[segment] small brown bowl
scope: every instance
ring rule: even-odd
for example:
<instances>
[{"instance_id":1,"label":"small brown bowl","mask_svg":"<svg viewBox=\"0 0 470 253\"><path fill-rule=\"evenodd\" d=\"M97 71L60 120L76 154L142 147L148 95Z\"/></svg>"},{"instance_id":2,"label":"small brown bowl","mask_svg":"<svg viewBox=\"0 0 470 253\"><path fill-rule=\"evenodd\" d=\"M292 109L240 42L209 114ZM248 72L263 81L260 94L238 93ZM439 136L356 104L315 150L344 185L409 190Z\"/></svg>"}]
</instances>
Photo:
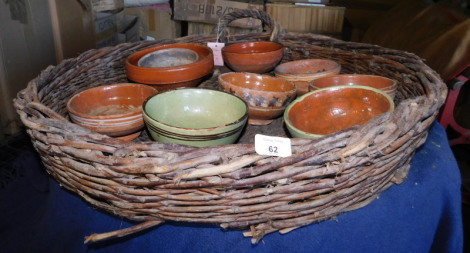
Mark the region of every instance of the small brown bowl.
<instances>
[{"instance_id":1,"label":"small brown bowl","mask_svg":"<svg viewBox=\"0 0 470 253\"><path fill-rule=\"evenodd\" d=\"M339 74L341 69L341 65L335 61L326 59L306 59L302 60L297 60L284 63L279 65L275 68L274 72L277 77L282 78L289 81L294 83L297 87L298 96L305 94L309 91L309 84L314 80L321 77Z\"/></svg>"},{"instance_id":2,"label":"small brown bowl","mask_svg":"<svg viewBox=\"0 0 470 253\"><path fill-rule=\"evenodd\" d=\"M282 114L287 106L296 96L296 90L295 85L285 80L267 75L243 72L230 72L222 74L218 77L218 81L221 88L225 91L241 98L248 104L249 112L249 119L248 123L254 125L265 125L270 123Z\"/></svg>"},{"instance_id":3,"label":"small brown bowl","mask_svg":"<svg viewBox=\"0 0 470 253\"><path fill-rule=\"evenodd\" d=\"M283 56L283 45L279 43L267 41L257 41L255 42L240 42L229 45L222 48L222 54L225 64L231 69L238 72L265 73L271 71L281 60Z\"/></svg>"},{"instance_id":4,"label":"small brown bowl","mask_svg":"<svg viewBox=\"0 0 470 253\"><path fill-rule=\"evenodd\" d=\"M345 74L340 75L335 75L331 76L323 77L313 80L309 87L311 91L328 87L342 85L359 85L366 86L378 89L383 91L392 97L392 100L395 95L397 87L397 81L386 77L375 75L371 75L351 74L353 75Z\"/></svg>"},{"instance_id":5,"label":"small brown bowl","mask_svg":"<svg viewBox=\"0 0 470 253\"><path fill-rule=\"evenodd\" d=\"M190 87L195 86L201 82L203 78L212 72L214 67L214 62L212 50L207 46L194 43L177 43L171 44L162 45L142 50L130 55L125 62L128 80L129 79L135 82L151 85L160 91L172 89L180 87ZM147 67L139 66L139 60L143 57L161 50L168 50L170 49L187 49L193 51L197 54L197 59L192 63L174 66L162 67Z\"/></svg>"},{"instance_id":6,"label":"small brown bowl","mask_svg":"<svg viewBox=\"0 0 470 253\"><path fill-rule=\"evenodd\" d=\"M293 137L302 138L318 138L353 126L362 124L379 115L385 113L394 109L394 103L390 96L383 92L377 89L369 87L356 85L346 85L326 88L313 91L306 94L297 99L288 106L284 113L284 121L289 132Z\"/></svg>"},{"instance_id":7,"label":"small brown bowl","mask_svg":"<svg viewBox=\"0 0 470 253\"><path fill-rule=\"evenodd\" d=\"M99 133L120 138L124 140L131 140L137 137L140 130L144 127L144 123L142 113L142 104L147 98L156 94L157 90L150 86L141 84L125 83L116 84L101 86L89 89L76 94L69 100L66 106L72 121L77 124Z\"/></svg>"}]
</instances>

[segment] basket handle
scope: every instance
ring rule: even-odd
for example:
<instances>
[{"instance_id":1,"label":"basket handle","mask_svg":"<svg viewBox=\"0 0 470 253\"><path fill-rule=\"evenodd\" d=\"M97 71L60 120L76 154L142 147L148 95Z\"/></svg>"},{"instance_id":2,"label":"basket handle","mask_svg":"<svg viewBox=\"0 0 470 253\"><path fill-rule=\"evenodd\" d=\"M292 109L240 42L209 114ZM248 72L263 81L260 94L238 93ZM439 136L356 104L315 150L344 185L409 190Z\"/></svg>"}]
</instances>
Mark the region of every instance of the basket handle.
<instances>
[{"instance_id":1,"label":"basket handle","mask_svg":"<svg viewBox=\"0 0 470 253\"><path fill-rule=\"evenodd\" d=\"M229 24L233 21L238 19L247 18L255 18L261 20L262 24L267 27L271 28L271 32L270 41L278 41L279 36L281 29L280 24L273 19L269 14L262 10L254 10L242 9L244 10L239 10L226 14L219 19L218 25L215 26L212 32L214 34L219 34L219 41L226 41L228 33L226 29Z\"/></svg>"}]
</instances>

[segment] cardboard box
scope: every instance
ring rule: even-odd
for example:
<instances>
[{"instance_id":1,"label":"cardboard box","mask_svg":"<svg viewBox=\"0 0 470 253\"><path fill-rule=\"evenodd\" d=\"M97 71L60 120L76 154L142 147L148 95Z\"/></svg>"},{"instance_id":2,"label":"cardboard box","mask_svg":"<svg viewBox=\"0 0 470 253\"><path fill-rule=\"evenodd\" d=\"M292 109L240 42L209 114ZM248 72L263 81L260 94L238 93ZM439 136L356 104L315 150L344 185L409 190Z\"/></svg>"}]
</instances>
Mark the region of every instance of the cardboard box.
<instances>
[{"instance_id":1,"label":"cardboard box","mask_svg":"<svg viewBox=\"0 0 470 253\"><path fill-rule=\"evenodd\" d=\"M141 35L140 37L139 29L141 21L139 17L134 15L124 15L124 18L122 26L118 29L118 43L132 42L136 42L140 40L141 40Z\"/></svg>"},{"instance_id":2,"label":"cardboard box","mask_svg":"<svg viewBox=\"0 0 470 253\"><path fill-rule=\"evenodd\" d=\"M188 33L187 35L210 34L211 34L216 25L215 24L211 24L195 22L188 22ZM262 32L262 27L252 28L231 27L227 27L228 33L231 34L244 33L259 32L257 33Z\"/></svg>"},{"instance_id":3,"label":"cardboard box","mask_svg":"<svg viewBox=\"0 0 470 253\"><path fill-rule=\"evenodd\" d=\"M92 5L93 11L98 12L111 11L116 10L120 10L124 8L124 0L92 0Z\"/></svg>"},{"instance_id":4,"label":"cardboard box","mask_svg":"<svg viewBox=\"0 0 470 253\"><path fill-rule=\"evenodd\" d=\"M241 9L249 9L253 10L258 9L263 9L263 1L249 1L250 3L237 1L215 0L174 0L174 20L199 22L202 23L217 24L220 18L226 14ZM233 26L245 28L256 28L261 26L261 21L257 19L249 18L235 20L229 24Z\"/></svg>"},{"instance_id":5,"label":"cardboard box","mask_svg":"<svg viewBox=\"0 0 470 253\"><path fill-rule=\"evenodd\" d=\"M157 5L141 7L125 8L124 12L129 15L135 15L139 17L141 21L139 25L139 34L141 38L150 40L171 39L181 37L181 26L180 21L176 21L171 19L172 13L171 8L169 4L159 4Z\"/></svg>"},{"instance_id":6,"label":"cardboard box","mask_svg":"<svg viewBox=\"0 0 470 253\"><path fill-rule=\"evenodd\" d=\"M95 12L95 28L96 46L99 48L109 46L118 45L118 34L117 23L118 21L117 14L108 13L104 12Z\"/></svg>"}]
</instances>

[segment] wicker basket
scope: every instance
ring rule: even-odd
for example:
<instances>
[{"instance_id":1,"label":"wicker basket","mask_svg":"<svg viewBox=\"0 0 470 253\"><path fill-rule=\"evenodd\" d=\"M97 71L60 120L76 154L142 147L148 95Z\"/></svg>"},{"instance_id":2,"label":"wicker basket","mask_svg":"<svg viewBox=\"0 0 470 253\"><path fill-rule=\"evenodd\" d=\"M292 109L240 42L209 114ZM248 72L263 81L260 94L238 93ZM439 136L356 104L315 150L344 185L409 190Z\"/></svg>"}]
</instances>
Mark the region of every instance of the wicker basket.
<instances>
[{"instance_id":1,"label":"wicker basket","mask_svg":"<svg viewBox=\"0 0 470 253\"><path fill-rule=\"evenodd\" d=\"M121 44L117 46L88 51L76 58L66 60L45 70L17 95L14 104L48 172L62 185L96 207L141 223L136 226L117 231L89 236L87 241L96 241L128 234L157 225L167 220L190 222L216 223L225 228L246 229L245 236L250 236L255 244L267 233L278 231L283 233L299 227L331 218L339 214L365 206L389 187L405 180L415 151L425 142L428 131L446 97L446 87L436 72L431 69L416 55L366 44L347 42L320 35L280 33L275 38L287 48L283 61L310 58L329 58L341 63L343 73L377 74L398 80L399 86L395 99L396 107L394 111L377 117L365 124L347 129L316 140L292 139L292 156L282 158L259 155L254 150L253 134L259 132L272 135L285 136L281 121L262 127L249 126L239 144L202 148L152 142L146 134L129 143L90 131L68 121L65 103L75 93L94 86L127 81L124 65L125 58L137 50L161 44L181 42L204 43L216 40L216 35L191 36L170 40ZM227 16L221 21L222 25L240 17L256 17L273 28L273 21L263 11L240 11ZM235 34L227 37L229 41L268 40L274 33ZM215 71L214 76L203 85L211 86L220 71Z\"/></svg>"}]
</instances>

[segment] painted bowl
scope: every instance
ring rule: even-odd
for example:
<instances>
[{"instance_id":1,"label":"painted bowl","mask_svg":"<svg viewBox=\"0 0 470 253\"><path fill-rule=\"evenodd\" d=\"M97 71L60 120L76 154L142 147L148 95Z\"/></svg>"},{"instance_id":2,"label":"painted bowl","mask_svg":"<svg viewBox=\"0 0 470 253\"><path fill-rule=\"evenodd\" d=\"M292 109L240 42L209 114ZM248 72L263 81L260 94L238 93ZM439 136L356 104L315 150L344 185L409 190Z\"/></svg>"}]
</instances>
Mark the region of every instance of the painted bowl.
<instances>
[{"instance_id":1,"label":"painted bowl","mask_svg":"<svg viewBox=\"0 0 470 253\"><path fill-rule=\"evenodd\" d=\"M155 141L181 144L199 147L230 144L236 142L245 126L248 118L248 108L245 102L241 99L231 94L221 91L197 88L181 88L173 90L159 93L147 100L144 104L144 119L150 134Z\"/></svg>"},{"instance_id":2,"label":"painted bowl","mask_svg":"<svg viewBox=\"0 0 470 253\"><path fill-rule=\"evenodd\" d=\"M263 41L256 41L254 42L240 42L229 45L222 48L222 54L224 62L229 68L237 72L265 73L270 71L281 61L284 52L283 45L277 42Z\"/></svg>"},{"instance_id":3,"label":"painted bowl","mask_svg":"<svg viewBox=\"0 0 470 253\"><path fill-rule=\"evenodd\" d=\"M131 140L139 136L140 132L144 127L144 123L142 115L142 104L148 98L156 94L157 90L147 85L128 83L122 83L118 84L106 85L88 89L76 94L68 101L66 105L71 121L77 124L96 132L110 136L117 137L124 140Z\"/></svg>"},{"instance_id":4,"label":"painted bowl","mask_svg":"<svg viewBox=\"0 0 470 253\"><path fill-rule=\"evenodd\" d=\"M283 63L277 66L274 71L275 76L279 77L294 83L297 87L297 91L298 97L308 92L310 83L314 80L321 77L339 74L341 70L341 65L335 61L326 59L305 59L303 60L297 60Z\"/></svg>"},{"instance_id":5,"label":"painted bowl","mask_svg":"<svg viewBox=\"0 0 470 253\"><path fill-rule=\"evenodd\" d=\"M348 74L343 74L341 75L336 75L324 77L313 80L309 87L311 91L319 89L333 86L344 85L359 85L366 86L374 88L381 90L389 95L394 99L397 87L397 81L386 77L375 75Z\"/></svg>"},{"instance_id":6,"label":"painted bowl","mask_svg":"<svg viewBox=\"0 0 470 253\"><path fill-rule=\"evenodd\" d=\"M290 134L294 137L315 139L353 126L362 124L379 115L385 113L394 109L394 103L390 96L383 92L377 89L369 87L356 85L345 85L320 89L308 93L298 98L287 107L284 113L284 122Z\"/></svg>"},{"instance_id":7,"label":"painted bowl","mask_svg":"<svg viewBox=\"0 0 470 253\"><path fill-rule=\"evenodd\" d=\"M144 49L132 54L126 58L125 64L127 76L128 79L138 83L149 84L161 91L183 87L192 87L197 85L208 75L213 71L214 66L214 62L212 50L208 47L204 45L193 43L177 43L173 44L161 45L146 49ZM185 49L193 51L197 54L197 60L192 63L174 66L158 67L147 67L139 66L139 62L141 58L146 57L151 54L158 54L159 51L178 50L182 50ZM173 59L172 58L173 64L177 61ZM183 62L180 59L179 63Z\"/></svg>"},{"instance_id":8,"label":"painted bowl","mask_svg":"<svg viewBox=\"0 0 470 253\"><path fill-rule=\"evenodd\" d=\"M249 110L249 124L256 125L265 125L270 123L282 114L287 106L296 96L296 89L295 85L285 80L271 76L253 73L241 72L230 72L219 75L218 80L220 87L225 91L241 98L248 104Z\"/></svg>"}]
</instances>

